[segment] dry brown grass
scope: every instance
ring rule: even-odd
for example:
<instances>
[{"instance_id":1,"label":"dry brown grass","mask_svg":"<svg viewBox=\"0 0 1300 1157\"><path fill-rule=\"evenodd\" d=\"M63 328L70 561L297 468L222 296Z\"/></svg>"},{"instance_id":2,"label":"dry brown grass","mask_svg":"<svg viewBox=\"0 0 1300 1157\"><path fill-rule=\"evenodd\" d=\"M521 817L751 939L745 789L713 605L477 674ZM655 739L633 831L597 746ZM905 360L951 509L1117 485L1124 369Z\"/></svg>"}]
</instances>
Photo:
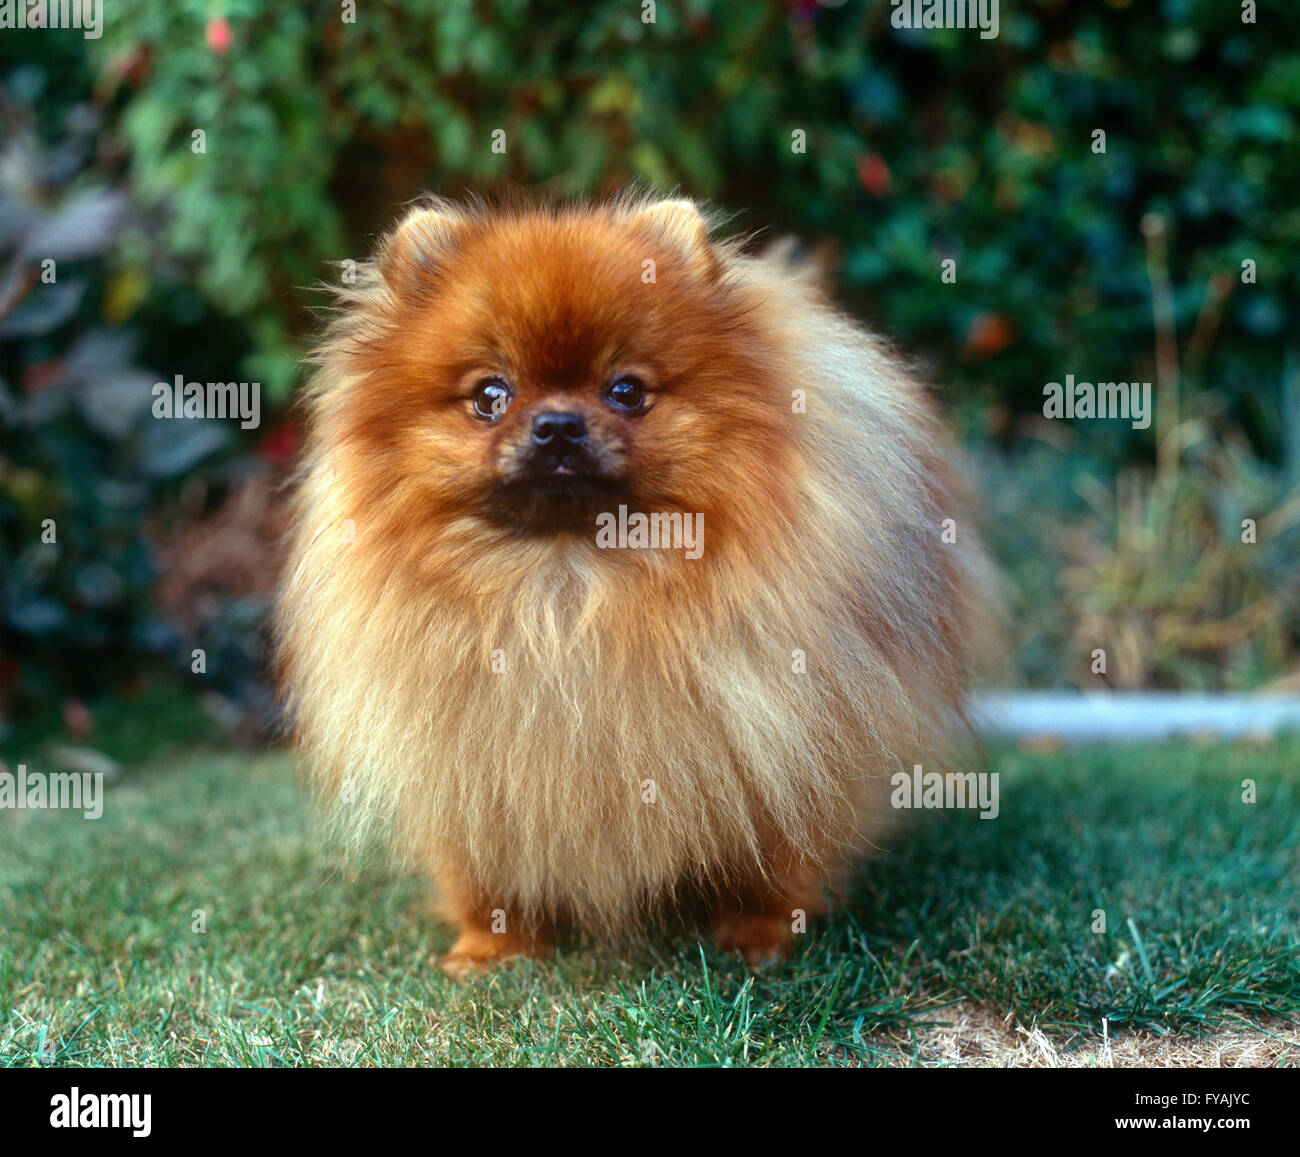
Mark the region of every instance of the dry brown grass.
<instances>
[{"instance_id":1,"label":"dry brown grass","mask_svg":"<svg viewBox=\"0 0 1300 1157\"><path fill-rule=\"evenodd\" d=\"M1266 1023L1263 1027L1220 1030L1203 1036L1161 1035L1146 1031L1126 1032L1117 1038L1108 1025L1102 1042L1071 1043L1065 1037L1021 1024L975 1004L964 1002L915 1021L915 1038L900 1032L879 1041L883 1048L903 1050L898 1063L909 1063L913 1053L922 1065L948 1064L955 1067L1044 1068L1102 1067L1109 1068L1256 1068L1300 1064L1300 1027L1280 1021Z\"/></svg>"}]
</instances>

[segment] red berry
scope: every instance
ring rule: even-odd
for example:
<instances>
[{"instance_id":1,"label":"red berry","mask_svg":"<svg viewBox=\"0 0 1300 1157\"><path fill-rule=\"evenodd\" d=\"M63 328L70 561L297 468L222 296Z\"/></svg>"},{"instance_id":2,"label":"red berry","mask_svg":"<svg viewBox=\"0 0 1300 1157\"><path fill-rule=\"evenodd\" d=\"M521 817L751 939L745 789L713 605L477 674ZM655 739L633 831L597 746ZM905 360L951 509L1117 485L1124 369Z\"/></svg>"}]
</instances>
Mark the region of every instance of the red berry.
<instances>
[{"instance_id":1,"label":"red berry","mask_svg":"<svg viewBox=\"0 0 1300 1157\"><path fill-rule=\"evenodd\" d=\"M229 22L223 17L208 19L206 27L206 40L209 47L214 53L223 54L228 51L231 45L232 37Z\"/></svg>"}]
</instances>

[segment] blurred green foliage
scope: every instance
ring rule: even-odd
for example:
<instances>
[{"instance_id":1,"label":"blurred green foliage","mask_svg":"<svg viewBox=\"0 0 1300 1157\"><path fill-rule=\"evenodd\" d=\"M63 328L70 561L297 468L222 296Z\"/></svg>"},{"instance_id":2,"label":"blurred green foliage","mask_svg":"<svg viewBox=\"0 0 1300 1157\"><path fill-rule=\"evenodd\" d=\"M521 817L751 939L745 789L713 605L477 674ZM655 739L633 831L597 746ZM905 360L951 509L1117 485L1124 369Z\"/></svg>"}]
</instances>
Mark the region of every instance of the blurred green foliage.
<instances>
[{"instance_id":1,"label":"blurred green foliage","mask_svg":"<svg viewBox=\"0 0 1300 1157\"><path fill-rule=\"evenodd\" d=\"M1300 295L1299 9L1267 5L1257 25L1242 24L1239 5L1206 0L1145 3L1049 0L1003 5L998 39L960 30L896 31L886 2L809 3L697 0L659 4L649 25L637 0L587 4L429 0L359 6L355 24L344 23L335 0L268 6L257 0L118 0L104 37L90 47L141 197L168 207L167 245L190 260L205 295L247 320L256 336L256 370L283 395L297 354L295 288L328 274L326 262L362 255L369 235L421 188L451 195L518 182L564 196L610 190L631 179L683 189L741 211L740 227L789 230L834 243L845 291L906 345L935 352L951 384L1020 409L1038 409L1042 384L1099 362L1120 378L1151 363L1150 298L1138 224L1144 212L1160 212L1171 225L1179 327L1191 330L1213 275L1238 276L1244 258L1258 262L1258 285L1236 288L1204 370L1271 457L1283 453L1279 386L1281 337ZM940 261L957 259L957 284L940 284ZM191 152L193 130L206 133L206 154ZM1096 129L1106 131L1106 154L1091 149ZM505 154L490 147L496 129L506 131ZM806 153L791 148L795 130L806 133Z\"/></svg>"},{"instance_id":2,"label":"blurred green foliage","mask_svg":"<svg viewBox=\"0 0 1300 1157\"><path fill-rule=\"evenodd\" d=\"M6 578L35 575L7 605L79 606L67 568L42 578L19 562L30 549L40 511L76 510L82 552L131 594L95 618L64 617L51 653L78 655L76 638L100 637L129 661L146 632L148 581L156 566L135 536L187 478L233 476L252 445L191 445L180 472L150 470L141 442L93 428L76 403L29 410L44 381L68 391L66 362L102 329L136 336L113 347L123 371L262 382L267 402L285 404L331 262L362 257L402 204L421 191L491 193L519 185L558 197L609 193L631 180L711 199L759 233L796 232L826 260L840 299L920 358L967 435L1007 450L1044 438L1070 470L1002 459L989 472L1008 480L993 502L994 536L1027 601L1017 625L1020 667L1036 682L1058 682L1081 644L1061 566L1060 527L1106 505L1079 494L1082 474L1109 484L1119 467L1154 460L1156 429L1040 419L1043 385L1067 375L1155 381L1152 285L1140 222L1154 214L1166 229L1184 416L1193 420L1197 445L1226 444L1253 459L1246 491L1218 502L1264 516L1300 481L1300 363L1292 327L1300 301L1300 7L1261 3L1256 25L1223 0L1018 0L1001 6L1000 36L892 28L885 0L118 0L106 7L104 36L12 31L0 37L8 107L31 109L46 165L8 202L48 213L93 188L128 192L134 212L115 245L82 258L86 290L73 308L38 332L0 332L7 437L21 427L25 446L0 478ZM1124 610L1135 589L1113 553L1121 537L1115 510L1088 532L1097 547L1075 570L1108 576L1083 602L1089 624ZM1254 682L1292 663L1300 625L1285 605L1268 630L1283 641L1251 654L1196 659L1195 682L1213 681L1204 664L1227 663ZM1244 474L1186 476L1199 496L1190 506L1175 493L1159 507L1212 515L1214 489L1247 486ZM1276 547L1239 587L1256 600L1287 562ZM1158 682L1178 682L1177 654L1160 657ZM114 478L133 487L126 510L113 508ZM23 309L58 312L38 288ZM940 279L944 259L956 259L956 283ZM1256 263L1256 282L1242 282L1243 261ZM505 152L493 151L494 132L505 131Z\"/></svg>"},{"instance_id":3,"label":"blurred green foliage","mask_svg":"<svg viewBox=\"0 0 1300 1157\"><path fill-rule=\"evenodd\" d=\"M187 507L201 506L203 494L247 473L247 443L230 424L213 421L161 422L151 419L152 387L161 375L158 366L180 366L205 379L248 343L241 325L208 307L167 252L151 242L156 222L134 209L103 133L103 115L89 99L89 79L59 39L42 35L33 42L51 50L7 70L0 100L0 366L0 734L8 718L64 717L73 732L91 727L85 704L106 688L129 689L147 665L189 671L193 647L201 645L214 657L209 685L246 701L256 682L258 629L239 628L232 613L212 614L202 633L184 631L157 606L158 549L182 493L192 494Z\"/></svg>"}]
</instances>

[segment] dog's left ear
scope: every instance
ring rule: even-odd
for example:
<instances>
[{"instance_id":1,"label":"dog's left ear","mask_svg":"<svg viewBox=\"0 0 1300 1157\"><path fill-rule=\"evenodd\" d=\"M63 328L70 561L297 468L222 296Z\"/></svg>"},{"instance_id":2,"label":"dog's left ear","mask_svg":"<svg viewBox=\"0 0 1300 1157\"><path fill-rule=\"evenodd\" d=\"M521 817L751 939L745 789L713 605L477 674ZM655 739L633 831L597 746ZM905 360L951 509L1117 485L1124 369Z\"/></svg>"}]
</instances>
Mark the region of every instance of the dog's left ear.
<instances>
[{"instance_id":1,"label":"dog's left ear","mask_svg":"<svg viewBox=\"0 0 1300 1157\"><path fill-rule=\"evenodd\" d=\"M711 280L717 277L720 271L718 257L709 239L710 225L695 203L685 199L670 199L651 203L637 210L631 215L630 224L666 244L688 269Z\"/></svg>"}]
</instances>

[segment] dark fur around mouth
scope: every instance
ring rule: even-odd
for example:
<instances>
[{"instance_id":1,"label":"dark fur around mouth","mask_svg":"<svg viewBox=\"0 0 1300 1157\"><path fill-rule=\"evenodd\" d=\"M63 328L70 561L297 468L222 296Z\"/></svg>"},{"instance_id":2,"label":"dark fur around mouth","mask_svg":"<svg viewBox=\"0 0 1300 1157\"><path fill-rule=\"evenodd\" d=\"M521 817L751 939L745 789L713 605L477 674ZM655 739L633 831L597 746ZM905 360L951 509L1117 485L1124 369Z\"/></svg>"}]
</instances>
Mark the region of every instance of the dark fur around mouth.
<instances>
[{"instance_id":1,"label":"dark fur around mouth","mask_svg":"<svg viewBox=\"0 0 1300 1157\"><path fill-rule=\"evenodd\" d=\"M629 492L622 483L590 472L567 474L531 472L525 476L500 483L493 489L484 505L484 515L493 523L525 533L554 533L562 531L587 531L594 535L596 530L595 518L602 512L617 510L619 503L629 503Z\"/></svg>"}]
</instances>

